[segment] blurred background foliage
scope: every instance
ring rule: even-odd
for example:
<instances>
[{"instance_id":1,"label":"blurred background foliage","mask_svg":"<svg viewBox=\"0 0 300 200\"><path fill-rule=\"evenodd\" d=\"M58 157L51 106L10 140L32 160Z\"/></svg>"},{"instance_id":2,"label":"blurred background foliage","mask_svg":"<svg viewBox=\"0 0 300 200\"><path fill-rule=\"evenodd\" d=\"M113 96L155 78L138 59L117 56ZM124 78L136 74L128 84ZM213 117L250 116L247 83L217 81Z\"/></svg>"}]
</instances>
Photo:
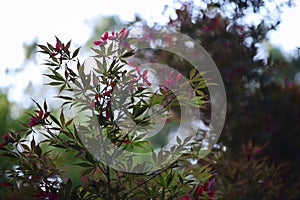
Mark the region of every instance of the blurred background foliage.
<instances>
[{"instance_id":1,"label":"blurred background foliage","mask_svg":"<svg viewBox=\"0 0 300 200\"><path fill-rule=\"evenodd\" d=\"M292 1L286 1L276 5L277 9L270 12L267 5L271 1L237 1L225 0L223 1L204 1L207 6L199 7L192 2L183 3L181 7L175 9L177 17L171 19L167 26L188 35L202 45L210 55L218 67L225 85L227 97L227 115L225 125L218 144L226 146L223 158L219 160L216 169L219 189L223 195L223 199L299 199L300 161L300 107L299 68L300 70L299 56L288 58L281 53L280 49L271 46L266 37L269 31L275 30L280 23L280 18L273 17L280 14L282 7L292 5ZM191 68L190 64L167 52L156 51L151 53L141 52L140 56L149 61L167 64L186 75ZM253 23L246 23L250 15L261 15L261 19ZM210 115L207 109L202 112L207 114L203 120L209 122ZM154 28L160 28L159 24L154 24ZM139 23L147 24L143 19Z\"/></svg>"},{"instance_id":2,"label":"blurred background foliage","mask_svg":"<svg viewBox=\"0 0 300 200\"><path fill-rule=\"evenodd\" d=\"M266 36L268 32L276 29L280 22L280 13L283 6L293 6L293 1L281 1L277 3L266 0L221 0L217 1L211 0L205 0L201 6L196 6L192 1L184 2L179 2L180 6L167 5L165 9L175 9L176 18L171 18L166 26L188 35L202 45L210 55L218 67L225 85L227 96L227 115L225 125L219 141L219 146L206 158L200 162L207 162L212 165L216 173L216 190L222 191L222 199L247 199L251 200L262 199L300 199L300 72L300 56L288 58L277 48L272 46L267 40ZM148 53L142 52L137 53L143 60L167 64L186 75L192 67L189 63L166 52L156 51ZM1 122L0 133L4 133L11 129L16 130L20 128L18 121L28 121L27 115L22 115L15 119L11 117L11 105L7 99L6 92L2 91L0 97L0 118ZM124 23L116 16L95 19L93 35L85 45L90 47L92 42L104 32L113 28L119 29ZM147 21L137 16L135 21L128 24L127 26L146 25ZM26 45L26 57L32 60L33 45ZM257 15L262 16L254 23L247 23L247 18L251 15ZM209 124L209 105L203 110L205 123ZM269 11L270 4L274 4L276 9ZM154 23L153 27L158 29L163 26ZM215 163L215 155L221 155ZM1 160L1 167L6 162ZM76 179L76 174L72 176Z\"/></svg>"}]
</instances>

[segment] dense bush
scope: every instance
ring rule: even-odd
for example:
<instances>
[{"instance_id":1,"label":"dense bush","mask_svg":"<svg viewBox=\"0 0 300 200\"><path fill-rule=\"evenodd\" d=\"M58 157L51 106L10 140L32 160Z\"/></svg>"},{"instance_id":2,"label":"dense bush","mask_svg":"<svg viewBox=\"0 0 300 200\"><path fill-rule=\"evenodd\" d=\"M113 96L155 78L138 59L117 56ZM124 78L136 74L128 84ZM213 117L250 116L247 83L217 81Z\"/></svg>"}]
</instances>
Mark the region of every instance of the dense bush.
<instances>
[{"instance_id":1,"label":"dense bush","mask_svg":"<svg viewBox=\"0 0 300 200\"><path fill-rule=\"evenodd\" d=\"M267 9L267 1L237 1L226 0L217 2L205 1L205 7L198 7L191 3L183 3L181 7L174 9L177 17L170 20L166 27L186 34L200 43L208 52L220 70L226 89L228 104L226 122L219 142L208 156L203 159L197 158L198 149L182 156L175 162L162 170L146 174L134 174L114 169L96 159L83 143L73 120L65 115L68 106L76 102L89 109L95 109L101 126L105 129L105 135L113 144L126 149L145 151L158 146L147 147L149 143L131 135L122 133L116 126L112 116L110 101L116 86L114 82L124 78L135 84L133 96L140 95L132 101L130 106L134 111L130 115L135 123L146 124L148 119L141 115L149 106L141 97L157 95L149 102L165 105L164 98L172 96L165 87L161 87L159 93L151 93L146 88L152 83L145 70L135 66L126 72L121 66L129 64L127 58L133 54L126 42L121 45L113 62L99 64L102 88L91 88L87 86L96 79L85 75L82 64L76 59L79 49L71 51L71 43L63 43L58 39L55 45L47 44L39 46L41 53L48 55L46 63L50 69L48 76L51 80L49 85L58 87L61 92L58 97L63 100L64 107L58 116L50 111L45 100L42 105L36 102L37 109L24 124L24 130L4 134L0 149L2 157L7 159L8 164L1 168L1 195L11 199L30 199L34 197L40 199L196 199L299 199L299 162L299 128L300 112L298 104L300 88L292 81L293 73L298 71L299 59L287 61L283 58L265 57L258 54L257 46L263 43L268 32L275 29L280 21L268 19L268 15L256 24L246 24L243 20L250 11L259 15L261 9ZM181 73L183 77L191 79L192 64L170 53L159 50L142 50L134 53L140 60L167 64ZM124 29L120 32L106 32L99 40L94 42L96 55L109 57L114 53L109 41L124 42L128 31ZM198 93L207 102L200 105L204 124L210 124L210 109L208 92L205 88ZM74 92L78 95L86 91L88 102L75 101L69 92ZM179 113L175 99L171 97L170 108ZM163 142L164 138L153 138L152 144ZM170 75L170 80L179 80L181 75ZM133 27L147 22L132 22ZM157 154L152 159L162 159ZM159 25L154 25L156 29L164 28ZM130 86L125 84L121 86L126 88ZM41 140L39 133L45 140Z\"/></svg>"}]
</instances>

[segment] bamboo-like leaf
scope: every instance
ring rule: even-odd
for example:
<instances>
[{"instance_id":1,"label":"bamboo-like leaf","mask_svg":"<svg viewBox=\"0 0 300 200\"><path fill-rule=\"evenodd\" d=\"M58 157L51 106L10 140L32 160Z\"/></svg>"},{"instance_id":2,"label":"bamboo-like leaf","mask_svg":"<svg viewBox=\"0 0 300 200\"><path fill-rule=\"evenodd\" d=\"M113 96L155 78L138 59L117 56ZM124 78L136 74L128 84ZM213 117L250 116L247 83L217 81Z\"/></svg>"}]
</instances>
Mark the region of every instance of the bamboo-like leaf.
<instances>
[{"instance_id":1,"label":"bamboo-like leaf","mask_svg":"<svg viewBox=\"0 0 300 200\"><path fill-rule=\"evenodd\" d=\"M77 56L79 52L81 47L78 48L73 52L72 59L76 57Z\"/></svg>"},{"instance_id":2,"label":"bamboo-like leaf","mask_svg":"<svg viewBox=\"0 0 300 200\"><path fill-rule=\"evenodd\" d=\"M37 45L40 49L45 50L43 51L49 54L51 53L50 48L49 50L46 46L37 44Z\"/></svg>"},{"instance_id":3,"label":"bamboo-like leaf","mask_svg":"<svg viewBox=\"0 0 300 200\"><path fill-rule=\"evenodd\" d=\"M61 127L61 125L59 121L51 114L50 115L51 120L52 119L54 123Z\"/></svg>"}]
</instances>

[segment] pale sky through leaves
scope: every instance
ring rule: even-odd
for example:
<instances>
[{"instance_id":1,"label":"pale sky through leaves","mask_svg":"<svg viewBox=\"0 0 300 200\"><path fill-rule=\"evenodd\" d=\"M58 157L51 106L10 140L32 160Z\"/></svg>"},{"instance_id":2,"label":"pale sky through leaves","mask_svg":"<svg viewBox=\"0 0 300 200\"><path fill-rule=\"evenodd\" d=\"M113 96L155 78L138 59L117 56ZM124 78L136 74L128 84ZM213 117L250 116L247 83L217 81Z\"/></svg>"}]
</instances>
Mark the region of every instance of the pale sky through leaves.
<instances>
[{"instance_id":1,"label":"pale sky through leaves","mask_svg":"<svg viewBox=\"0 0 300 200\"><path fill-rule=\"evenodd\" d=\"M92 0L82 1L60 0L43 1L39 0L12 0L8 1L2 1L0 7L0 27L1 25L0 42L1 46L0 51L0 88L9 86L13 89L9 93L9 99L21 101L25 98L21 91L27 87L27 83L31 81L39 84L43 83L40 75L42 71L37 63L28 63L23 72L14 76L7 76L5 72L7 68L12 69L23 68L25 58L23 44L33 42L36 38L41 43L50 42L54 42L54 34L64 41L72 40L75 46L81 46L90 37L92 28L88 26L88 21L95 19L100 15L110 15L115 14L120 16L122 20L129 21L134 18L135 12L144 18L163 23L168 20L168 16L162 17L162 13L166 4L172 5L173 0L154 0L150 1L144 0ZM294 8L285 10L282 16L282 22L277 31L269 34L271 41L274 45L279 46L285 51L291 53L295 52L296 47L300 45L300 30L297 26L300 18L300 6Z\"/></svg>"}]
</instances>

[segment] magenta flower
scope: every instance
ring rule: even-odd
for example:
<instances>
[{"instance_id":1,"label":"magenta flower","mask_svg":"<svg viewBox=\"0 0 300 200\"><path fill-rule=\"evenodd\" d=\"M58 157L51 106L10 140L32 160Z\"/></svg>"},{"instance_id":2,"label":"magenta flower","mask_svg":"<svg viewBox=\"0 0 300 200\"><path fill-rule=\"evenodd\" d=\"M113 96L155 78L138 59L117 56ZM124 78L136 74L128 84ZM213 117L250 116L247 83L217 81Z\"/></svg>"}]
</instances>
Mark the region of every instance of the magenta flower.
<instances>
[{"instance_id":1,"label":"magenta flower","mask_svg":"<svg viewBox=\"0 0 300 200\"><path fill-rule=\"evenodd\" d=\"M104 41L94 41L94 44L97 45L102 46L106 44L108 42Z\"/></svg>"},{"instance_id":2,"label":"magenta flower","mask_svg":"<svg viewBox=\"0 0 300 200\"><path fill-rule=\"evenodd\" d=\"M123 28L122 29L119 33L116 33L116 37L119 38L121 36L125 36L128 32L125 27Z\"/></svg>"},{"instance_id":3,"label":"magenta flower","mask_svg":"<svg viewBox=\"0 0 300 200\"><path fill-rule=\"evenodd\" d=\"M115 82L112 82L109 84L111 87L112 88L107 91L103 93L103 96L109 96L113 91L115 86Z\"/></svg>"},{"instance_id":4,"label":"magenta flower","mask_svg":"<svg viewBox=\"0 0 300 200\"><path fill-rule=\"evenodd\" d=\"M100 37L100 40L97 40L93 42L95 44L93 45L102 46L106 44L107 44L107 40L114 40L119 39L121 35L125 35L127 32L126 28L123 28L119 33L115 33L113 29L110 36L108 32L105 32L103 36Z\"/></svg>"},{"instance_id":5,"label":"magenta flower","mask_svg":"<svg viewBox=\"0 0 300 200\"><path fill-rule=\"evenodd\" d=\"M131 78L132 77L130 81L132 83L138 82L139 80L143 80L143 82L147 84L149 86L151 86L151 84L149 80L148 79L148 70L145 70L142 72L139 66L136 66L136 70L138 74L138 76L137 76L134 74L130 74Z\"/></svg>"},{"instance_id":6,"label":"magenta flower","mask_svg":"<svg viewBox=\"0 0 300 200\"><path fill-rule=\"evenodd\" d=\"M149 86L151 86L151 84L149 80L148 79L148 70L144 70L142 74L141 70L139 66L136 66L136 70L137 70L139 76L138 80L142 80L141 79Z\"/></svg>"},{"instance_id":7,"label":"magenta flower","mask_svg":"<svg viewBox=\"0 0 300 200\"><path fill-rule=\"evenodd\" d=\"M202 195L204 191L204 187L203 187L200 185L198 185L195 192L197 195Z\"/></svg>"},{"instance_id":8,"label":"magenta flower","mask_svg":"<svg viewBox=\"0 0 300 200\"><path fill-rule=\"evenodd\" d=\"M256 155L261 153L262 152L262 148L261 147L258 147L254 148L253 154Z\"/></svg>"},{"instance_id":9,"label":"magenta flower","mask_svg":"<svg viewBox=\"0 0 300 200\"><path fill-rule=\"evenodd\" d=\"M126 34L127 32L126 28L125 27L121 29L123 30L120 31L120 35L122 32L122 34Z\"/></svg>"},{"instance_id":10,"label":"magenta flower","mask_svg":"<svg viewBox=\"0 0 300 200\"><path fill-rule=\"evenodd\" d=\"M108 36L108 32L106 32L103 37L100 37L100 40L92 42L96 45L102 46L105 45L107 42Z\"/></svg>"},{"instance_id":11,"label":"magenta flower","mask_svg":"<svg viewBox=\"0 0 300 200\"><path fill-rule=\"evenodd\" d=\"M189 196L185 196L184 195L183 200L190 200L190 197Z\"/></svg>"},{"instance_id":12,"label":"magenta flower","mask_svg":"<svg viewBox=\"0 0 300 200\"><path fill-rule=\"evenodd\" d=\"M208 196L212 198L213 196L214 198L214 190L210 190L208 193Z\"/></svg>"},{"instance_id":13,"label":"magenta flower","mask_svg":"<svg viewBox=\"0 0 300 200\"><path fill-rule=\"evenodd\" d=\"M30 124L29 122L30 127L32 127L38 125L40 123L38 118L34 116L35 117L31 117L30 120Z\"/></svg>"},{"instance_id":14,"label":"magenta flower","mask_svg":"<svg viewBox=\"0 0 300 200\"><path fill-rule=\"evenodd\" d=\"M57 42L54 49L53 53L50 54L50 57L54 57L55 56L60 52L61 52L64 47L64 43L60 45L58 42Z\"/></svg>"},{"instance_id":15,"label":"magenta flower","mask_svg":"<svg viewBox=\"0 0 300 200\"><path fill-rule=\"evenodd\" d=\"M100 38L103 40L101 41L106 41L107 40L109 35L108 36L108 32L105 32L104 36Z\"/></svg>"},{"instance_id":16,"label":"magenta flower","mask_svg":"<svg viewBox=\"0 0 300 200\"><path fill-rule=\"evenodd\" d=\"M55 52L58 52L62 50L63 47L64 49L64 44L61 45L57 42L54 49Z\"/></svg>"},{"instance_id":17,"label":"magenta flower","mask_svg":"<svg viewBox=\"0 0 300 200\"><path fill-rule=\"evenodd\" d=\"M43 121L44 120L50 115L50 112L45 112L45 113L41 110L39 111L37 116L32 116L30 119L30 121L29 126L31 127L41 124Z\"/></svg>"}]
</instances>

